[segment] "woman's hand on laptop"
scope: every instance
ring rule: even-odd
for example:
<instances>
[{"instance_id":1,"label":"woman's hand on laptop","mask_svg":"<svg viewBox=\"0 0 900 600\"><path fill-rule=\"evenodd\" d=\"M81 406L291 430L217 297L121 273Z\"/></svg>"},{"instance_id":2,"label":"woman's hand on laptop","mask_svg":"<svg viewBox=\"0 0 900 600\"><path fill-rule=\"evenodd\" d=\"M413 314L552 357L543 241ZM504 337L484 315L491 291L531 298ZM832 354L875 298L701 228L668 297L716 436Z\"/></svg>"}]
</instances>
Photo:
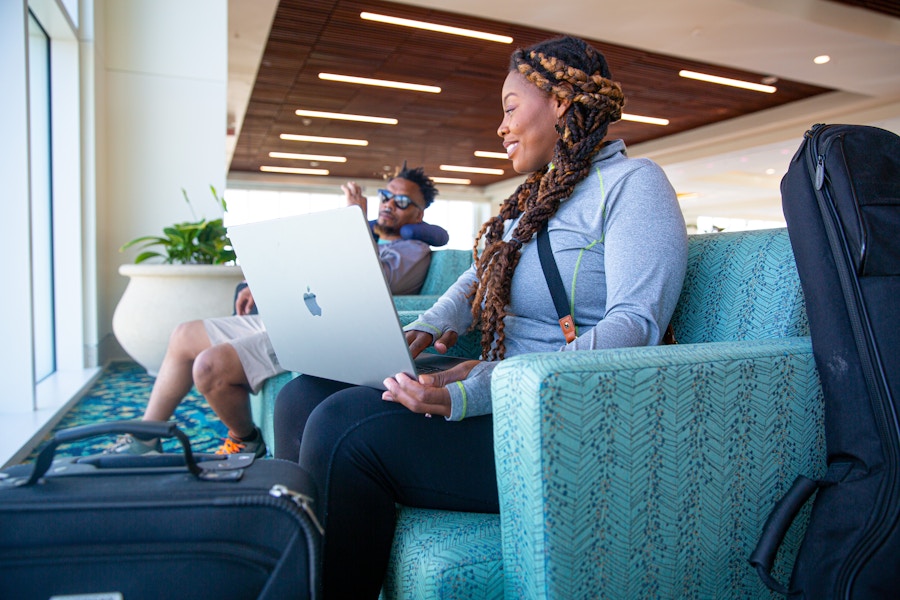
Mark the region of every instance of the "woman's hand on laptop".
<instances>
[{"instance_id":1,"label":"woman's hand on laptop","mask_svg":"<svg viewBox=\"0 0 900 600\"><path fill-rule=\"evenodd\" d=\"M437 373L420 375L418 380L402 373L385 380L384 384L387 389L382 396L384 400L398 402L407 407L410 411L428 416L435 415L449 417L451 413L451 401L449 391L445 388L449 384L466 379L469 373L480 361L476 360L469 360Z\"/></svg>"},{"instance_id":2,"label":"woman's hand on laptop","mask_svg":"<svg viewBox=\"0 0 900 600\"><path fill-rule=\"evenodd\" d=\"M449 348L455 345L458 339L458 334L454 331L448 331L442 334L438 340L434 342L434 336L426 332L414 330L405 332L406 340L413 358L417 357L424 350L433 345L436 351L440 354L445 354Z\"/></svg>"}]
</instances>

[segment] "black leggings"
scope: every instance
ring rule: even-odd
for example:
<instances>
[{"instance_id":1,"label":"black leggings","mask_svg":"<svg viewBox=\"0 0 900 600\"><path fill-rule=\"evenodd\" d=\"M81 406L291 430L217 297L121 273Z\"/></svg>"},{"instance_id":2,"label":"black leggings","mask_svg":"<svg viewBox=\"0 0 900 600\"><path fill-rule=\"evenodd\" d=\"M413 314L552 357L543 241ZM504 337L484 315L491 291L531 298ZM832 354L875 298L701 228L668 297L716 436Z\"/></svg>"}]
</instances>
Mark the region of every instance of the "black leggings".
<instances>
[{"instance_id":1,"label":"black leggings","mask_svg":"<svg viewBox=\"0 0 900 600\"><path fill-rule=\"evenodd\" d=\"M493 448L492 417L488 415L451 423L440 417L429 418L412 412L401 405L381 400L381 390L338 383L302 375L284 387L277 397L275 411L275 456L297 461L311 474L318 488L317 511L325 526L323 577L325 598L377 598L389 560L396 519L395 505L475 512L499 512Z\"/></svg>"}]
</instances>

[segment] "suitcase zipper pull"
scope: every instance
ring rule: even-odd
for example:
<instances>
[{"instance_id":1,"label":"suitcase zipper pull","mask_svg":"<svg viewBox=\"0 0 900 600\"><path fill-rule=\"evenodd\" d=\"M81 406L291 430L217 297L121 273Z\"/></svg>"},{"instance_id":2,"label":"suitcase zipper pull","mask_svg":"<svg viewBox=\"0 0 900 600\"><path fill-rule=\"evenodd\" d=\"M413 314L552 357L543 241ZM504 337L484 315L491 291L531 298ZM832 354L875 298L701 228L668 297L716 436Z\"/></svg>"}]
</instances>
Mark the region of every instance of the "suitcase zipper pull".
<instances>
[{"instance_id":1,"label":"suitcase zipper pull","mask_svg":"<svg viewBox=\"0 0 900 600\"><path fill-rule=\"evenodd\" d=\"M822 189L824 182L825 176L824 155L819 154L817 157L816 171L815 178L815 188L817 191Z\"/></svg>"},{"instance_id":2,"label":"suitcase zipper pull","mask_svg":"<svg viewBox=\"0 0 900 600\"><path fill-rule=\"evenodd\" d=\"M280 484L276 484L270 489L269 494L274 497L286 497L307 514L321 535L324 535L324 530L317 518L312 508L313 499L310 497L301 493L293 491Z\"/></svg>"}]
</instances>

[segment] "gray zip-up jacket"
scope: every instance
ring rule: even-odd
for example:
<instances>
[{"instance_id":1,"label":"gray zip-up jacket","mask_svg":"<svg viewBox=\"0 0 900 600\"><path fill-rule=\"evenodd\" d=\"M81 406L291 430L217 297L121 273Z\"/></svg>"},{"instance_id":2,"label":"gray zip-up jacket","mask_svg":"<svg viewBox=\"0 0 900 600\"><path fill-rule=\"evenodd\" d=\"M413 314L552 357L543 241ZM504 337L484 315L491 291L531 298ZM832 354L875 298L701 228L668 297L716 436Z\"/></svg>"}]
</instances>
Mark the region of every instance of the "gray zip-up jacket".
<instances>
[{"instance_id":1,"label":"gray zip-up jacket","mask_svg":"<svg viewBox=\"0 0 900 600\"><path fill-rule=\"evenodd\" d=\"M595 158L589 175L579 183L548 223L550 240L576 325L577 338L569 344L565 342L538 256L535 238L524 245L512 279L510 300L505 321L506 358L533 352L586 350L658 344L672 315L683 285L687 260L687 236L684 220L673 189L661 168L648 159L627 159L624 142L617 140L606 144ZM476 277L474 265L427 311L405 329L429 332L436 338L450 330L463 334L472 323L470 302L466 297ZM491 413L490 375L497 362L484 362L473 369L466 380L448 386L452 404L451 421ZM504 240L515 230L516 220L505 224Z\"/></svg>"}]
</instances>

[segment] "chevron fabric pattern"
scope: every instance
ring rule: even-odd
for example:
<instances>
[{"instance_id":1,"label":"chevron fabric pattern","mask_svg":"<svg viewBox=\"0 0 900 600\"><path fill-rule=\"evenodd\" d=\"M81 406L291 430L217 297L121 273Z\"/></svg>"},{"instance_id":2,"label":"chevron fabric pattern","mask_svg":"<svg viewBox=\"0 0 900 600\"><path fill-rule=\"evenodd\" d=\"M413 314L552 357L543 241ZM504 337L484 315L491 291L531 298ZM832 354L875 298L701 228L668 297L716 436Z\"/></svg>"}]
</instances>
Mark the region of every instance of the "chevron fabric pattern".
<instances>
[{"instance_id":1,"label":"chevron fabric pattern","mask_svg":"<svg viewBox=\"0 0 900 600\"><path fill-rule=\"evenodd\" d=\"M802 294L786 230L772 230L691 236L686 282L673 322L680 345L578 353L539 354L507 360L493 372L495 445L501 505L506 596L518 598L772 598L746 562L770 509L799 473L814 476L825 471L822 393L813 361ZM784 543L776 575L786 579L809 515L803 515Z\"/></svg>"},{"instance_id":2,"label":"chevron fabric pattern","mask_svg":"<svg viewBox=\"0 0 900 600\"><path fill-rule=\"evenodd\" d=\"M454 250L448 249L432 251L431 262L428 273L419 294L394 296L394 302L398 311L414 311L423 312L432 306L437 299L457 280L459 276L472 265L472 252L464 250Z\"/></svg>"},{"instance_id":3,"label":"chevron fabric pattern","mask_svg":"<svg viewBox=\"0 0 900 600\"><path fill-rule=\"evenodd\" d=\"M395 308L399 311L412 311L418 314L424 312L434 304L440 297L440 295L401 295L393 297Z\"/></svg>"},{"instance_id":4,"label":"chevron fabric pattern","mask_svg":"<svg viewBox=\"0 0 900 600\"><path fill-rule=\"evenodd\" d=\"M688 267L682 293L672 321L678 343L749 340L810 335L800 283L786 228L766 230L695 235L690 237Z\"/></svg>"},{"instance_id":5,"label":"chevron fabric pattern","mask_svg":"<svg viewBox=\"0 0 900 600\"><path fill-rule=\"evenodd\" d=\"M537 355L509 359L494 374L495 446L503 521L503 550L507 598L764 598L770 596L746 562L770 509L798 473L815 474L825 472L822 400L808 337L785 340L630 349L605 352ZM801 535L796 531L783 545L791 564Z\"/></svg>"},{"instance_id":6,"label":"chevron fabric pattern","mask_svg":"<svg viewBox=\"0 0 900 600\"><path fill-rule=\"evenodd\" d=\"M266 380L258 394L250 395L251 409L253 419L260 429L271 454L274 454L274 411L276 398L280 389L298 375L295 373L288 372L277 375Z\"/></svg>"},{"instance_id":7,"label":"chevron fabric pattern","mask_svg":"<svg viewBox=\"0 0 900 600\"><path fill-rule=\"evenodd\" d=\"M451 512L400 507L389 569L382 593L382 600L418 600L434 598L467 598L483 600L503 599L502 559L499 515Z\"/></svg>"},{"instance_id":8,"label":"chevron fabric pattern","mask_svg":"<svg viewBox=\"0 0 900 600\"><path fill-rule=\"evenodd\" d=\"M429 270L420 292L423 295L441 295L457 280L460 275L470 267L473 261L471 250L460 250L446 249L432 251Z\"/></svg>"}]
</instances>

